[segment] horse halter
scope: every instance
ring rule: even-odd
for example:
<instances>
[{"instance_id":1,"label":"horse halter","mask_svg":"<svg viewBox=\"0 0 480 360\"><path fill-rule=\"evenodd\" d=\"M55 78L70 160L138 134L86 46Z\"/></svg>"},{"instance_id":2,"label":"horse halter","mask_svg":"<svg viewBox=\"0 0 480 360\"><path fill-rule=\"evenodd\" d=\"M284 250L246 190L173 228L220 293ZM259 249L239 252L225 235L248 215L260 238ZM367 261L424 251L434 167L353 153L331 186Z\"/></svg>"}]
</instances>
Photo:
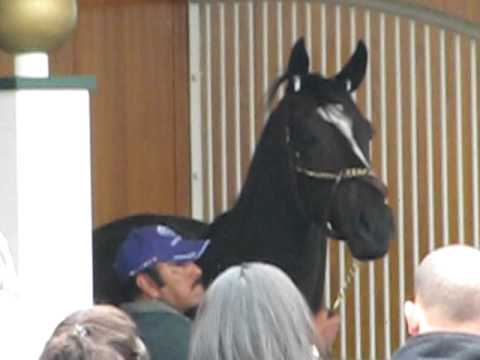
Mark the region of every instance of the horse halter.
<instances>
[{"instance_id":1,"label":"horse halter","mask_svg":"<svg viewBox=\"0 0 480 360\"><path fill-rule=\"evenodd\" d=\"M324 216L325 220L325 229L327 236L339 239L343 238L331 227L328 219L329 217L334 196L339 184L344 180L359 178L366 181L368 185L372 186L380 192L385 197L387 192L387 188L375 175L372 171L370 163L358 144L354 136L352 121L349 117L345 115L342 104L326 104L328 105L318 107L317 112L324 121L333 125L346 139L350 145L353 152L364 166L362 167L356 167L342 168L338 173L311 169L301 166L297 163L294 164L296 172L311 178L317 179L335 181L331 189L329 199ZM295 93L301 90L301 79L296 75L293 79ZM286 142L290 149L291 140L290 135L290 129L287 125L286 132ZM296 161L300 159L300 153L293 149Z\"/></svg>"},{"instance_id":2,"label":"horse halter","mask_svg":"<svg viewBox=\"0 0 480 360\"><path fill-rule=\"evenodd\" d=\"M339 104L331 104L317 108L317 112L323 120L335 126L346 139L349 143L354 153L365 167L355 167L343 168L338 173L305 168L296 163L294 164L296 172L308 177L321 180L334 181L333 185L331 188L329 198L324 216L325 220L324 228L328 237L341 239L341 236L330 226L329 217L334 196L339 184L344 180L357 178L360 180L364 180L371 186L378 190L385 198L387 193L387 188L380 179L377 178L371 169L371 165L363 153L354 137L352 122L343 112L343 106ZM352 258L352 263L329 312L336 312L344 301L346 296L346 291L358 272L361 264L359 260ZM300 160L300 153L291 147L290 129L287 124L286 131L286 141L288 148L294 152L294 160ZM294 93L298 93L302 89L301 77L297 75L292 77ZM348 92L350 84L347 83Z\"/></svg>"},{"instance_id":3,"label":"horse halter","mask_svg":"<svg viewBox=\"0 0 480 360\"><path fill-rule=\"evenodd\" d=\"M370 177L375 178L370 168L371 167L358 168L360 167L345 168L336 173L324 171L319 171L305 168L296 164L295 165L296 172L315 179L335 181L331 189L325 217L325 223L324 228L328 237L339 238L339 236L333 228L329 224L328 217L335 192L340 182L346 179L360 178L369 176ZM348 287L354 279L358 271L361 264L359 260L352 258L352 263L333 303L328 312L332 314L338 311L341 305L345 300ZM286 141L290 149L290 131L287 125L286 132ZM299 159L301 154L297 151L294 151L295 155L295 159Z\"/></svg>"},{"instance_id":4,"label":"horse halter","mask_svg":"<svg viewBox=\"0 0 480 360\"><path fill-rule=\"evenodd\" d=\"M328 237L341 238L338 233L333 230L329 223L328 219L330 214L331 204L337 188L340 183L344 180L364 177L373 175L370 167L358 167L342 168L338 173L311 169L301 166L296 163L294 164L296 172L311 178L322 180L334 181L333 185L331 189L328 204L324 215L325 219L325 225L324 227ZM290 149L291 140L289 127L287 125L286 132L286 142ZM300 152L293 150L295 155L296 160L300 159Z\"/></svg>"}]
</instances>

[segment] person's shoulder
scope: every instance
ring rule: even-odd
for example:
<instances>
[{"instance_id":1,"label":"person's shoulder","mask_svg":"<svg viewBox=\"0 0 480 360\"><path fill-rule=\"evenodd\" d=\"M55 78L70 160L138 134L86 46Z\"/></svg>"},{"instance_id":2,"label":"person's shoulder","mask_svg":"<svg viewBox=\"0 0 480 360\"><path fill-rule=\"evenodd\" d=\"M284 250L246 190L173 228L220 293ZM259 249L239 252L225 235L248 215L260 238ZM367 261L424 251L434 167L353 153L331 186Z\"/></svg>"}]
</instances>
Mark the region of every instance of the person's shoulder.
<instances>
[{"instance_id":1,"label":"person's shoulder","mask_svg":"<svg viewBox=\"0 0 480 360\"><path fill-rule=\"evenodd\" d=\"M158 317L163 319L172 329L190 329L192 323L190 319L183 315L179 313L162 312L157 314Z\"/></svg>"},{"instance_id":2,"label":"person's shoulder","mask_svg":"<svg viewBox=\"0 0 480 360\"><path fill-rule=\"evenodd\" d=\"M191 326L191 320L181 314L163 311L154 311L150 312L145 312L133 314L132 316L141 330L148 331L145 329L150 329L150 331L163 331L166 335L171 336L169 335L175 336L180 334L189 333Z\"/></svg>"},{"instance_id":3,"label":"person's shoulder","mask_svg":"<svg viewBox=\"0 0 480 360\"><path fill-rule=\"evenodd\" d=\"M159 301L136 301L132 302L121 304L121 308L130 314L147 314L150 316L172 316L185 319L186 321L190 321L186 316L167 304Z\"/></svg>"},{"instance_id":4,"label":"person's shoulder","mask_svg":"<svg viewBox=\"0 0 480 360\"><path fill-rule=\"evenodd\" d=\"M415 336L408 339L406 343L393 354L392 360L402 360L423 359L427 358L436 359L478 359L478 354L480 354L480 336L471 334L456 332L430 332Z\"/></svg>"},{"instance_id":5,"label":"person's shoulder","mask_svg":"<svg viewBox=\"0 0 480 360\"><path fill-rule=\"evenodd\" d=\"M186 360L188 354L188 349L191 327L191 321L180 314L165 312L155 312L153 313L142 313L136 320L140 334L151 354L152 359Z\"/></svg>"}]
</instances>

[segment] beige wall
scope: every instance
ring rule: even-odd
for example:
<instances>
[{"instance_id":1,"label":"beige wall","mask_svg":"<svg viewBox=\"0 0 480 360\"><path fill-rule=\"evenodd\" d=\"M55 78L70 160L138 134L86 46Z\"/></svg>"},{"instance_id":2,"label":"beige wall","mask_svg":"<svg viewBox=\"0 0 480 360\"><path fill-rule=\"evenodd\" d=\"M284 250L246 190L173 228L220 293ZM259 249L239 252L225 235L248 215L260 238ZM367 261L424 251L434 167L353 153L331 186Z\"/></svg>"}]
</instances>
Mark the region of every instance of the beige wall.
<instances>
[{"instance_id":1,"label":"beige wall","mask_svg":"<svg viewBox=\"0 0 480 360\"><path fill-rule=\"evenodd\" d=\"M403 0L403 2L408 3L419 5L425 7L443 12L456 17L472 22L480 23L480 2L476 0Z\"/></svg>"},{"instance_id":2,"label":"beige wall","mask_svg":"<svg viewBox=\"0 0 480 360\"><path fill-rule=\"evenodd\" d=\"M389 182L389 202L393 209L398 226L396 241L392 242L388 265L381 260L373 263L373 282L366 264L361 270L358 296L361 300L360 310L356 310L353 286L347 291L345 328L346 358L355 358L357 325L360 329L362 358L385 359L400 345L403 323L400 311L403 305L399 289L403 288L406 299L411 297L416 252L414 244L418 244L420 258L428 252L431 233L436 248L446 240L456 243L462 236L470 245L474 236L474 215L473 190L479 186L473 183L472 132L480 130L478 122L472 121L474 100L470 94L472 74L470 64L471 38L445 33L445 51L441 51L440 39L444 33L436 26L428 26L429 36L427 42L424 23L415 24L415 45L410 47L411 21L388 15L381 17L377 11L369 11L370 31L365 31L365 10L351 12L349 7L336 7L329 2L324 8L319 1L296 0L293 8L293 1L241 1L236 9L239 15L238 51L235 45L234 1L226 2L224 7L216 0L204 0L208 5L199 8L200 38L210 43L200 54L203 93L201 118L205 125L213 124L211 130L213 153L203 161L212 168L213 188L205 186L204 195L213 199L212 204L205 202L205 214L222 212L226 195L229 207L235 199L235 180L238 172L244 178L249 164L250 132L259 137L263 126L265 90L285 67L294 37L305 35L311 29L312 56L311 61L314 72L326 66L327 75L336 74L338 64L343 64L351 54L352 33L357 40L370 37L369 66L371 73L371 95L365 81L356 93L356 102L363 113L371 104L371 119L376 132L372 148L372 161L375 170ZM345 262L347 270L352 256L344 254L334 240L330 248L332 301L339 291L341 260ZM453 2L424 2L419 5L435 5L437 10L452 9L457 14L479 19L480 1ZM233 125L237 110L234 106L237 86L240 90L239 112L241 127L238 135ZM427 121L428 96L431 96L432 128ZM457 71L455 59L457 43L459 48L461 70ZM370 306L369 285L375 286L374 305ZM381 52L384 35L385 70L381 69ZM433 183L434 207L429 209L429 193ZM456 98L458 74L460 78L462 98ZM432 164L433 179L429 179L426 164ZM441 130L445 128L447 146L443 147ZM461 175L457 166L459 156L464 160ZM341 351L339 340L334 351L337 359ZM251 41L248 23L255 24ZM204 171L204 184L209 184L209 173ZM224 161L228 167L226 176L221 172ZM375 327L369 325L370 315L375 317ZM462 110L461 121L457 121L457 108ZM427 64L426 49L431 46L430 58ZM222 129L227 132L225 152L222 142L225 138ZM413 69L410 55L413 48L415 62ZM392 342L389 350L385 345L387 336ZM390 284L385 297L384 292L386 281ZM426 148L431 134L432 148ZM446 184L448 193L447 200L443 197ZM242 145L239 157L237 153L237 144ZM385 32L379 27L384 18ZM241 53L237 70L234 63ZM414 188L418 189L418 195L413 199ZM443 65L446 70L444 79L441 74ZM381 100L385 100L385 118ZM446 157L442 159L442 150L446 148ZM463 194L458 190L463 180ZM414 99L411 91L412 87L416 91ZM241 167L235 167L240 157ZM433 230L428 226L431 217ZM463 142L456 142L461 134ZM251 8L253 19L248 19ZM425 79L431 73L431 82ZM400 44L396 48L397 34ZM341 44L337 53L337 40ZM322 49L327 52L323 60ZM412 142L415 133L418 141ZM371 339L375 340L371 351ZM460 209L465 215L460 218ZM325 10L325 24L322 16ZM222 89L224 77L226 86ZM382 91L383 80L386 88Z\"/></svg>"},{"instance_id":3,"label":"beige wall","mask_svg":"<svg viewBox=\"0 0 480 360\"><path fill-rule=\"evenodd\" d=\"M188 41L186 1L170 0L79 0L79 23L73 39L51 56L52 74L93 74L97 76L98 86L92 97L92 136L93 158L94 218L97 225L131 213L148 211L165 213L188 214L190 210L188 112ZM473 0L411 0L406 1L441 10L472 21L480 21L480 2ZM2 53L0 57L0 76L6 76L12 73L12 58Z\"/></svg>"},{"instance_id":4,"label":"beige wall","mask_svg":"<svg viewBox=\"0 0 480 360\"><path fill-rule=\"evenodd\" d=\"M96 226L135 212L154 212L184 214L190 213L189 171L188 100L187 7L185 1L79 0L79 22L73 38L65 46L50 55L51 74L94 74L97 79L97 89L92 95L92 126L94 221ZM0 76L12 74L12 58L2 53L0 57Z\"/></svg>"}]
</instances>

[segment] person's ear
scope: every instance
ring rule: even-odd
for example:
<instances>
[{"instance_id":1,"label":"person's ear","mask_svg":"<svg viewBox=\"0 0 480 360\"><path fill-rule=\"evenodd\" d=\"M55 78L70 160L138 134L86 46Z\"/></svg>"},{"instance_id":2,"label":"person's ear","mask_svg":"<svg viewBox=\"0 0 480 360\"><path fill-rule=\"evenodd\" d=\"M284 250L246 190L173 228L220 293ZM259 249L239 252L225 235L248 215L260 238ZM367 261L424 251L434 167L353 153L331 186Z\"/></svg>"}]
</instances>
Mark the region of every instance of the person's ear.
<instances>
[{"instance_id":1,"label":"person's ear","mask_svg":"<svg viewBox=\"0 0 480 360\"><path fill-rule=\"evenodd\" d=\"M160 290L154 280L148 275L144 273L141 273L136 276L136 284L145 296L151 299L157 299L160 295Z\"/></svg>"},{"instance_id":2,"label":"person's ear","mask_svg":"<svg viewBox=\"0 0 480 360\"><path fill-rule=\"evenodd\" d=\"M408 333L412 336L417 336L420 332L420 327L421 321L422 311L419 306L415 303L411 301L406 301L404 307L404 312L407 325Z\"/></svg>"}]
</instances>

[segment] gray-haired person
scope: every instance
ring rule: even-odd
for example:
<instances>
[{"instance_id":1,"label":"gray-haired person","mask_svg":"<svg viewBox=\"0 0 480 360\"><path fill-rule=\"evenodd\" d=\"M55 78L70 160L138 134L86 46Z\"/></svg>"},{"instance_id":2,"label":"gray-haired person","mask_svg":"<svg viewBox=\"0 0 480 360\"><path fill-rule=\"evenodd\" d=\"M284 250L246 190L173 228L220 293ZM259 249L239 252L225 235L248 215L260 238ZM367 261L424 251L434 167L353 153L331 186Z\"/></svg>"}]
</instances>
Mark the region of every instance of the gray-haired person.
<instances>
[{"instance_id":1,"label":"gray-haired person","mask_svg":"<svg viewBox=\"0 0 480 360\"><path fill-rule=\"evenodd\" d=\"M325 359L315 328L310 310L303 297L289 277L280 269L272 265L254 262L231 267L219 275L208 289L198 309L192 330L190 346L189 360L298 360Z\"/></svg>"}]
</instances>

